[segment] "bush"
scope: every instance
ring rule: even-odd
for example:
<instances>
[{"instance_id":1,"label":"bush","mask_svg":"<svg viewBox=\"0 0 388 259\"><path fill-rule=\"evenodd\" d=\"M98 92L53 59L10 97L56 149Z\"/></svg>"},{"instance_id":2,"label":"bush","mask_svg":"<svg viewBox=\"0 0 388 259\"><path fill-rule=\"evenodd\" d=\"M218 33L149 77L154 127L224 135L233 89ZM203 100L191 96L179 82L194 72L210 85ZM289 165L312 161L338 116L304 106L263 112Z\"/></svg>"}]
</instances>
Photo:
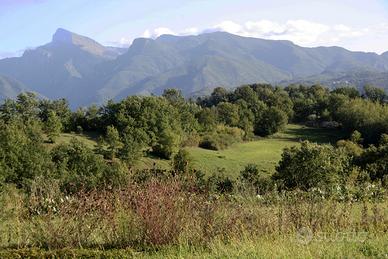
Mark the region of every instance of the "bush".
<instances>
[{"instance_id":1,"label":"bush","mask_svg":"<svg viewBox=\"0 0 388 259\"><path fill-rule=\"evenodd\" d=\"M222 150L236 143L242 142L245 134L244 134L243 130L239 129L239 128L223 126L224 125L219 125L216 129L216 131L211 133L204 136L199 145L200 147L211 150Z\"/></svg>"},{"instance_id":2,"label":"bush","mask_svg":"<svg viewBox=\"0 0 388 259\"><path fill-rule=\"evenodd\" d=\"M233 180L227 176L226 177L222 171L221 171L214 174L210 177L208 179L208 183L207 183L209 191L212 192L223 194L232 193L234 190L234 186L235 184Z\"/></svg>"},{"instance_id":3,"label":"bush","mask_svg":"<svg viewBox=\"0 0 388 259\"><path fill-rule=\"evenodd\" d=\"M280 180L283 185L287 188L292 189L298 188L304 190L308 190L311 188L316 188L329 189L338 184L346 178L349 168L349 159L347 155L340 152L330 145L324 145L312 144L307 141L302 143L301 147L296 147L286 148L283 152L281 160L276 168L276 172L274 175L274 180Z\"/></svg>"},{"instance_id":4,"label":"bush","mask_svg":"<svg viewBox=\"0 0 388 259\"><path fill-rule=\"evenodd\" d=\"M286 113L275 107L271 107L266 110L258 120L256 120L254 127L254 133L257 135L262 136L266 136L271 135L279 131L283 130L286 125L288 121L288 118Z\"/></svg>"},{"instance_id":5,"label":"bush","mask_svg":"<svg viewBox=\"0 0 388 259\"><path fill-rule=\"evenodd\" d=\"M96 154L84 144L76 139L72 139L70 144L65 144L58 146L51 151L52 159L55 164L57 173L56 177L61 180L62 188L68 192L75 192L83 188L90 189L101 187L107 185L112 185L116 186L123 183L123 179L126 179L127 172L120 162L114 161L108 164L101 155Z\"/></svg>"},{"instance_id":6,"label":"bush","mask_svg":"<svg viewBox=\"0 0 388 259\"><path fill-rule=\"evenodd\" d=\"M191 164L192 160L189 154L186 150L182 149L174 156L172 163L172 168L175 173L188 173L191 169Z\"/></svg>"},{"instance_id":7,"label":"bush","mask_svg":"<svg viewBox=\"0 0 388 259\"><path fill-rule=\"evenodd\" d=\"M253 190L256 194L260 193L261 194L265 193L271 189L272 183L270 178L265 176L262 171L260 171L257 165L252 164L248 164L240 173L239 181L243 184L244 191L249 191L249 189Z\"/></svg>"}]
</instances>

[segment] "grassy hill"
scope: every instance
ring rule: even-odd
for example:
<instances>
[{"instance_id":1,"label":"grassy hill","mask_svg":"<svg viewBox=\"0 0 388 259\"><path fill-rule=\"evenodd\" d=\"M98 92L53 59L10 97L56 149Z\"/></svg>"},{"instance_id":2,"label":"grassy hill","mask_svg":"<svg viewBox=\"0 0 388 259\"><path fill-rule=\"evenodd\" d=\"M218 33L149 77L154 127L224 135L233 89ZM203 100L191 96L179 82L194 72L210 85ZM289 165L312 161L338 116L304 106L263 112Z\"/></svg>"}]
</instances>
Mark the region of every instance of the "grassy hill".
<instances>
[{"instance_id":1,"label":"grassy hill","mask_svg":"<svg viewBox=\"0 0 388 259\"><path fill-rule=\"evenodd\" d=\"M195 147L187 148L193 160L195 168L204 172L208 175L220 170L224 171L226 175L233 177L237 177L242 169L249 163L257 164L261 169L269 173L272 173L281 157L282 151L284 148L297 145L303 140L307 140L319 143L334 143L342 137L338 130L313 128L300 125L290 124L284 131L269 138L258 138L253 141L236 144L227 149L219 151L213 151ZM149 156L141 159L136 165L136 169L140 169L156 167L166 169L170 167L170 161ZM97 135L92 133L83 135L75 134L62 134L56 143L67 143L74 137L84 142L88 147L93 148L96 144Z\"/></svg>"}]
</instances>

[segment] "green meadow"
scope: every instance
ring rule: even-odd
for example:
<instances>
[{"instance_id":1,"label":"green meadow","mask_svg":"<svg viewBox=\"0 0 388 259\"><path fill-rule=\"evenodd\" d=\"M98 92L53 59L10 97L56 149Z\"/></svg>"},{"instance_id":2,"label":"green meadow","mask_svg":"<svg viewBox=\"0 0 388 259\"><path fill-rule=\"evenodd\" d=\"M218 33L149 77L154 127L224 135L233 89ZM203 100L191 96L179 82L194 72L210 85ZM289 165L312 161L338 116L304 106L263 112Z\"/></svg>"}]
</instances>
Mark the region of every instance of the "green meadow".
<instances>
[{"instance_id":1,"label":"green meadow","mask_svg":"<svg viewBox=\"0 0 388 259\"><path fill-rule=\"evenodd\" d=\"M218 171L222 171L228 176L233 178L237 177L240 171L248 164L254 164L258 165L260 169L269 174L273 173L278 162L280 160L283 149L289 147L297 145L304 140L319 143L330 143L334 144L343 137L339 131L334 129L323 129L294 124L288 124L284 131L267 138L255 138L254 140L235 144L224 150L214 151L196 147L192 147L186 148L189 152L195 168L202 171L208 176ZM63 133L57 140L55 145L65 143L69 143L72 138L82 141L90 148L94 148L97 144L98 134L94 133L77 134ZM166 169L170 167L170 161L150 156L143 157L136 165L134 169L142 169L155 167Z\"/></svg>"},{"instance_id":2,"label":"green meadow","mask_svg":"<svg viewBox=\"0 0 388 259\"><path fill-rule=\"evenodd\" d=\"M194 163L195 168L202 171L208 175L221 170L227 175L233 177L237 177L240 171L248 164L252 163L258 165L260 169L268 173L272 173L281 157L282 152L284 148L298 145L301 141L306 140L319 143L330 143L334 144L343 137L338 130L330 129L321 129L293 124L289 124L284 131L267 138L257 138L251 141L236 144L224 150L216 151L195 147L187 148ZM149 157L145 157L137 165L138 168L150 168L156 165L158 168L168 168L170 161Z\"/></svg>"}]
</instances>

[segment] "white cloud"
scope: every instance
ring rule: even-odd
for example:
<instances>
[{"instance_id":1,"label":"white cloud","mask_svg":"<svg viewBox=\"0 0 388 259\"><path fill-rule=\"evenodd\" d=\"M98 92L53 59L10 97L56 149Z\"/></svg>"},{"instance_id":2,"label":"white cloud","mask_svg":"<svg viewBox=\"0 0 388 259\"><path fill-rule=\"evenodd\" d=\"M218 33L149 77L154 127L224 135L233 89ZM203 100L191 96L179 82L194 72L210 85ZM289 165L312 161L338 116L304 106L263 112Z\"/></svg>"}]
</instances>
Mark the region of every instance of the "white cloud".
<instances>
[{"instance_id":1,"label":"white cloud","mask_svg":"<svg viewBox=\"0 0 388 259\"><path fill-rule=\"evenodd\" d=\"M242 36L253 37L277 40L290 40L297 44L308 46L319 44L327 44L336 42L345 37L358 37L363 35L363 33L355 30L343 24L332 26L305 20L289 20L283 23L276 22L268 20L251 21L241 24L227 20L210 27L201 30L197 28L188 28L178 32L176 32L169 28L162 27L151 30L147 30L143 33L143 37L156 38L163 34L182 35L195 35L208 32L223 31Z\"/></svg>"},{"instance_id":2,"label":"white cloud","mask_svg":"<svg viewBox=\"0 0 388 259\"><path fill-rule=\"evenodd\" d=\"M235 34L242 34L244 31L244 27L232 21L224 21L210 29L214 31L223 31Z\"/></svg>"},{"instance_id":3,"label":"white cloud","mask_svg":"<svg viewBox=\"0 0 388 259\"><path fill-rule=\"evenodd\" d=\"M187 28L180 32L179 35L196 35L202 32L197 28L195 27L190 27L192 28Z\"/></svg>"},{"instance_id":4,"label":"white cloud","mask_svg":"<svg viewBox=\"0 0 388 259\"><path fill-rule=\"evenodd\" d=\"M162 35L168 34L171 35L176 35L176 33L170 29L165 27L161 27L151 30L147 30L143 33L143 37L148 38L156 38Z\"/></svg>"},{"instance_id":5,"label":"white cloud","mask_svg":"<svg viewBox=\"0 0 388 259\"><path fill-rule=\"evenodd\" d=\"M148 29L143 33L142 37L151 38L156 38L164 34L176 35L180 36L193 35L218 31L222 31L246 37L252 37L276 40L289 40L299 45L309 47L339 45L353 49L360 49L357 44L358 40L362 42L369 38L388 38L383 35L388 35L388 23L362 28L354 28L344 24L329 25L311 21L299 19L300 20L289 20L281 23L279 22L268 20L248 21L244 23L237 23L233 21L227 20L206 28L191 27L180 30L175 30L165 27L161 27L153 29ZM124 46L131 45L132 39L122 38L117 44Z\"/></svg>"}]
</instances>

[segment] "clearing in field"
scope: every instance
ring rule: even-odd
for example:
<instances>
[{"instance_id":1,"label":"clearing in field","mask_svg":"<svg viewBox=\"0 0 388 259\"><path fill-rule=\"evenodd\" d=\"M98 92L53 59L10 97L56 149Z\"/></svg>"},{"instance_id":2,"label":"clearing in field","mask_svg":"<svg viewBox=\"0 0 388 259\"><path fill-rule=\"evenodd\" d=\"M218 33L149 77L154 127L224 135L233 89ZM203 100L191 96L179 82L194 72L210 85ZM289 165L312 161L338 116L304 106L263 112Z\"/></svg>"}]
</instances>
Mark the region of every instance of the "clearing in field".
<instances>
[{"instance_id":1,"label":"clearing in field","mask_svg":"<svg viewBox=\"0 0 388 259\"><path fill-rule=\"evenodd\" d=\"M238 176L240 171L249 163L258 165L260 169L270 174L274 171L277 164L281 157L282 152L284 148L298 145L301 141L306 140L319 143L334 143L345 136L339 130L331 129L322 129L293 124L289 124L284 131L267 138L257 138L252 141L236 144L224 150L216 151L208 150L197 147L191 147L187 149L191 155L195 168L204 172L208 176L215 172L221 170L228 176L234 178ZM86 133L84 134L62 134L58 139L56 144L67 143L74 137L83 142L90 148L95 148L98 136L94 133ZM136 165L136 169L142 169L155 167L166 169L170 168L170 161L150 156L141 159Z\"/></svg>"},{"instance_id":2,"label":"clearing in field","mask_svg":"<svg viewBox=\"0 0 388 259\"><path fill-rule=\"evenodd\" d=\"M334 144L340 139L344 137L339 130L331 129L323 129L313 128L301 125L289 124L284 131L267 138L258 138L253 141L236 144L224 150L218 151L208 150L196 147L187 148L194 162L196 169L200 170L209 175L219 170L223 170L225 174L234 178L238 176L240 171L248 164L252 163L258 165L263 170L269 173L272 173L281 157L282 152L284 148L297 145L304 140L308 140L312 142L323 143L330 143ZM139 168L148 168L152 167L154 163L161 168L168 168L170 161L146 157L141 160L138 165Z\"/></svg>"}]
</instances>

